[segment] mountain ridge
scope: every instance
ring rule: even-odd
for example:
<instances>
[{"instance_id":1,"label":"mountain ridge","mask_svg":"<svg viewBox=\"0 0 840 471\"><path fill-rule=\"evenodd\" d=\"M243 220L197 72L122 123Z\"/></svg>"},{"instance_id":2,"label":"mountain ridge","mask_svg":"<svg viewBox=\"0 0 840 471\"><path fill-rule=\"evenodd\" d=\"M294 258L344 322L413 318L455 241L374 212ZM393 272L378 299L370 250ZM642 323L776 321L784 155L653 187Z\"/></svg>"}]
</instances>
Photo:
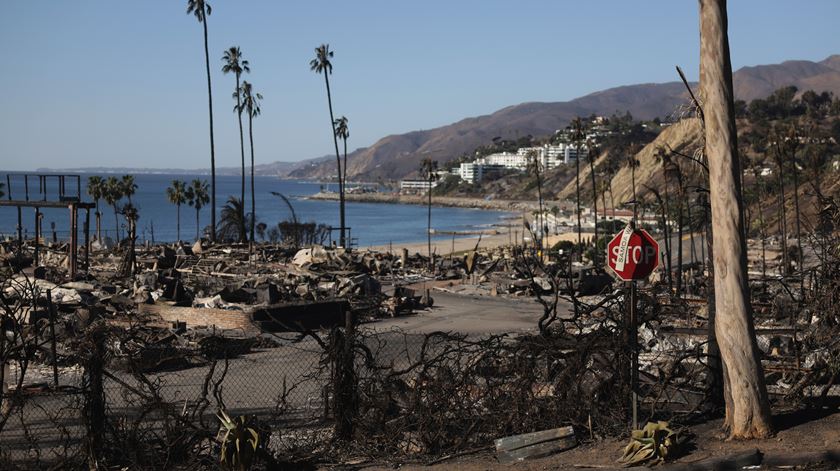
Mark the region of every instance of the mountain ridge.
<instances>
[{"instance_id":1,"label":"mountain ridge","mask_svg":"<svg viewBox=\"0 0 840 471\"><path fill-rule=\"evenodd\" d=\"M527 102L507 106L488 114L465 118L450 124L430 129L385 136L369 147L348 154L347 180L399 179L415 175L423 157L437 160L442 164L491 141L494 136L511 137L518 135L544 136L563 128L576 116L622 114L628 111L635 117L643 119L666 118L675 113L680 105L687 103L688 95L682 82L674 81L662 83L646 83L620 86L595 92L564 102ZM818 92L829 91L840 96L840 53L818 62L803 60L791 60L780 63L742 67L733 74L736 98L747 101L768 96L780 87L791 85L796 86L800 92L811 89ZM335 175L335 166L328 162L310 164L291 171L288 176L298 178L328 178Z\"/></svg>"}]
</instances>

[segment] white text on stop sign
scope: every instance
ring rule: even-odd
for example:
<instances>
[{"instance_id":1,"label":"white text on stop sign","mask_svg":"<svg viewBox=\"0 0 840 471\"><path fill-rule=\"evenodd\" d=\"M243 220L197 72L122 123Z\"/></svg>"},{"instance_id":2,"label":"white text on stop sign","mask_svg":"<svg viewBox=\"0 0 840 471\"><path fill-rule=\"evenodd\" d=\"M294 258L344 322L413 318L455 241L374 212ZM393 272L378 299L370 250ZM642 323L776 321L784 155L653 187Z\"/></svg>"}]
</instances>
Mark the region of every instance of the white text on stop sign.
<instances>
[{"instance_id":1,"label":"white text on stop sign","mask_svg":"<svg viewBox=\"0 0 840 471\"><path fill-rule=\"evenodd\" d=\"M650 245L645 245L644 247L638 245L627 248L627 257L637 265L644 263L648 263L652 260L656 260L656 251L654 247ZM614 246L612 250L614 257L619 257L620 246Z\"/></svg>"}]
</instances>

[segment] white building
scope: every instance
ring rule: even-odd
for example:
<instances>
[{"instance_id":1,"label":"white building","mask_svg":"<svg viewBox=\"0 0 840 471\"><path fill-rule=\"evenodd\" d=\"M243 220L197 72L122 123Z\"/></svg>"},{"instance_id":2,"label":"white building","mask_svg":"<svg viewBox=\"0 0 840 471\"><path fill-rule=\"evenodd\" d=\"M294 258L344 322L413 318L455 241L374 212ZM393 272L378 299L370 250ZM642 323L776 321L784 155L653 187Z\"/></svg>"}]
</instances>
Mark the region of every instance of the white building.
<instances>
[{"instance_id":1,"label":"white building","mask_svg":"<svg viewBox=\"0 0 840 471\"><path fill-rule=\"evenodd\" d=\"M431 182L427 180L402 180L400 183L400 190L403 192L427 192L430 188L434 188L438 185L438 181Z\"/></svg>"},{"instance_id":2,"label":"white building","mask_svg":"<svg viewBox=\"0 0 840 471\"><path fill-rule=\"evenodd\" d=\"M500 165L506 168L524 171L527 167L528 161L527 155L518 151L516 154L508 152L490 154L484 158L485 163L491 165Z\"/></svg>"}]
</instances>

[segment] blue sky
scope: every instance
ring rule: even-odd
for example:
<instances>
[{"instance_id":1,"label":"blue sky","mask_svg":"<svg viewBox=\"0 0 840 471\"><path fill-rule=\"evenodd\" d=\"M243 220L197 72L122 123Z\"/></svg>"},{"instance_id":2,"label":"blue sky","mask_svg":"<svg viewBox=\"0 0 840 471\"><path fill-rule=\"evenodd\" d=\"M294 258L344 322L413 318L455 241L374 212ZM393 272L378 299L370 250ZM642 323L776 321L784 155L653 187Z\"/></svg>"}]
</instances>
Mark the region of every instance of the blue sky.
<instances>
[{"instance_id":1,"label":"blue sky","mask_svg":"<svg viewBox=\"0 0 840 471\"><path fill-rule=\"evenodd\" d=\"M369 145L385 135L435 127L525 101L562 101L617 85L676 80L674 65L680 64L691 78L696 80L699 42L696 0L594 1L393 1L298 2L216 0L208 23L213 80L218 166L239 165L238 133L231 95L235 79L220 72L222 51L238 44L253 68L247 79L264 95L263 113L254 123L257 162L299 160L328 154L332 149L323 79L308 70L315 46L327 42L335 52L332 85L336 114L350 119L350 149ZM6 47L5 65L0 81L0 170L29 170L37 167L122 166L197 168L210 164L202 31L195 19L185 14L186 0L147 0L135 3L94 0L55 1L5 0L0 3L0 39ZM837 0L814 0L807 2L738 0L729 2L731 57L734 68L793 59L819 60L840 51L836 27L840 4Z\"/></svg>"}]
</instances>

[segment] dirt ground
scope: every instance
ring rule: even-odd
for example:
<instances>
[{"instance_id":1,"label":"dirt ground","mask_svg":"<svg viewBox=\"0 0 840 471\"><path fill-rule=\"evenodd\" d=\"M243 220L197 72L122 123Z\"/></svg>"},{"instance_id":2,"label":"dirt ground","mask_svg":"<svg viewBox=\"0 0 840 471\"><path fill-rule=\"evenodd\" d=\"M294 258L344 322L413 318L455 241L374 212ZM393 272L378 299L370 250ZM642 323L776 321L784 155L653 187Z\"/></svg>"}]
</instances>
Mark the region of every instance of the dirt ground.
<instances>
[{"instance_id":1,"label":"dirt ground","mask_svg":"<svg viewBox=\"0 0 840 471\"><path fill-rule=\"evenodd\" d=\"M715 420L685 429L683 433L688 432L690 437L686 453L673 463L690 464L714 458L720 458L758 450L767 456L788 457L794 454L829 451L840 452L840 409L834 408L812 412L793 412L774 415L776 435L770 439L747 441L726 441L719 438L722 420ZM544 458L504 465L497 462L491 449L470 455L453 458L430 466L393 463L386 465L379 464L360 468L369 471L395 469L416 471L425 470L461 470L465 471L516 470L530 471L545 470L623 469L616 462L626 441L625 439L610 439L594 442L586 442L573 449ZM787 466L783 469L840 469L840 464L830 464L822 466L802 467ZM751 469L782 469L761 467Z\"/></svg>"}]
</instances>

